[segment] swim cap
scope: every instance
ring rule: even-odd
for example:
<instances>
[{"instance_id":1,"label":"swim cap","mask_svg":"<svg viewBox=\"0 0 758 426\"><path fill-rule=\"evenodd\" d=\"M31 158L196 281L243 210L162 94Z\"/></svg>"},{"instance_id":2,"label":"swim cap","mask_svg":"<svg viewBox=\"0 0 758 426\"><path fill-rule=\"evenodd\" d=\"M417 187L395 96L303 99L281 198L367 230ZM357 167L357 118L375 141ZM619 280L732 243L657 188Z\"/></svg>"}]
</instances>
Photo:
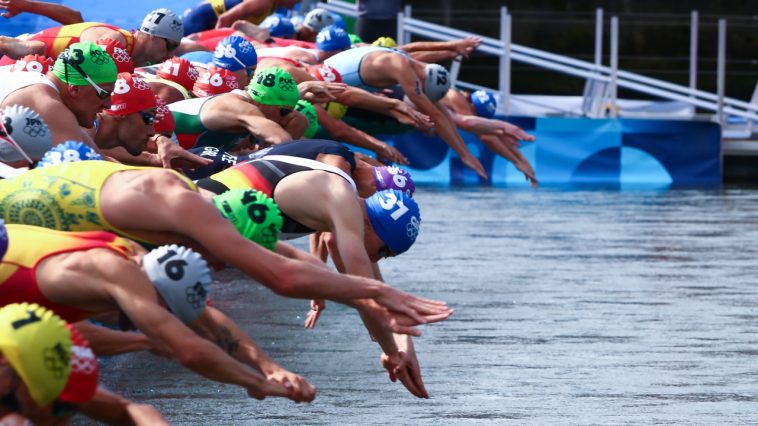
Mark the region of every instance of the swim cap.
<instances>
[{"instance_id":1,"label":"swim cap","mask_svg":"<svg viewBox=\"0 0 758 426\"><path fill-rule=\"evenodd\" d=\"M40 115L28 107L19 105L10 105L0 110L0 161L10 162L24 160L27 155L31 161L39 160L52 146L52 133L43 119Z\"/></svg>"},{"instance_id":2,"label":"swim cap","mask_svg":"<svg viewBox=\"0 0 758 426\"><path fill-rule=\"evenodd\" d=\"M173 115L168 106L168 104L156 95L155 97L157 106L155 120L153 124L156 133L164 134L164 133L168 134L173 132L175 128L175 121Z\"/></svg>"},{"instance_id":3,"label":"swim cap","mask_svg":"<svg viewBox=\"0 0 758 426\"><path fill-rule=\"evenodd\" d=\"M398 167L392 166L372 167L372 170L377 191L382 191L388 189L394 189L403 192L410 197L415 191L415 186L408 172Z\"/></svg>"},{"instance_id":4,"label":"swim cap","mask_svg":"<svg viewBox=\"0 0 758 426\"><path fill-rule=\"evenodd\" d=\"M154 93L147 83L141 78L128 73L121 73L116 81L111 97L111 105L110 109L103 110L106 114L123 116L154 108L157 106Z\"/></svg>"},{"instance_id":5,"label":"swim cap","mask_svg":"<svg viewBox=\"0 0 758 426\"><path fill-rule=\"evenodd\" d=\"M53 74L62 81L68 84L76 86L85 86L89 84L85 78L76 68L78 66L95 84L112 83L116 81L118 72L117 68L113 60L101 47L91 42L79 42L71 45L62 52L58 57L53 68ZM66 80L66 73L68 77Z\"/></svg>"},{"instance_id":6,"label":"swim cap","mask_svg":"<svg viewBox=\"0 0 758 426\"><path fill-rule=\"evenodd\" d=\"M307 69L308 73L309 73L318 79L330 83L342 83L342 77L338 70L328 64L322 63L308 66Z\"/></svg>"},{"instance_id":7,"label":"swim cap","mask_svg":"<svg viewBox=\"0 0 758 426\"><path fill-rule=\"evenodd\" d=\"M250 189L233 189L213 197L213 202L225 218L231 221L240 234L247 239L260 245L269 250L273 251L283 224L283 220L280 209L273 199L262 192Z\"/></svg>"},{"instance_id":8,"label":"swim cap","mask_svg":"<svg viewBox=\"0 0 758 426\"><path fill-rule=\"evenodd\" d=\"M330 25L320 30L316 38L316 44L317 50L328 52L342 50L349 48L351 43L347 32L343 29L335 25Z\"/></svg>"},{"instance_id":9,"label":"swim cap","mask_svg":"<svg viewBox=\"0 0 758 426\"><path fill-rule=\"evenodd\" d=\"M372 44L372 46L377 46L389 48L393 48L397 46L397 42L391 37L378 37Z\"/></svg>"},{"instance_id":10,"label":"swim cap","mask_svg":"<svg viewBox=\"0 0 758 426\"><path fill-rule=\"evenodd\" d=\"M207 70L195 83L191 92L197 97L204 97L226 93L239 88L235 74L229 70L211 65Z\"/></svg>"},{"instance_id":11,"label":"swim cap","mask_svg":"<svg viewBox=\"0 0 758 426\"><path fill-rule=\"evenodd\" d=\"M300 26L302 26L304 21L304 16L302 15L295 15L290 18L290 20L293 25L296 29Z\"/></svg>"},{"instance_id":12,"label":"swim cap","mask_svg":"<svg viewBox=\"0 0 758 426\"><path fill-rule=\"evenodd\" d=\"M252 79L248 87L248 93L253 100L265 105L289 107L294 107L299 99L299 92L296 82L290 73L279 67L270 67L257 70Z\"/></svg>"},{"instance_id":13,"label":"swim cap","mask_svg":"<svg viewBox=\"0 0 758 426\"><path fill-rule=\"evenodd\" d=\"M449 88L451 83L449 78L447 69L440 65L434 63L425 65L425 72L426 78L424 82L424 92L429 99L433 102L436 102L441 99L445 95Z\"/></svg>"},{"instance_id":14,"label":"swim cap","mask_svg":"<svg viewBox=\"0 0 758 426\"><path fill-rule=\"evenodd\" d=\"M27 55L15 62L10 69L12 71L19 71L36 72L45 74L52 69L54 62L52 58L35 54L33 55Z\"/></svg>"},{"instance_id":15,"label":"swim cap","mask_svg":"<svg viewBox=\"0 0 758 426\"><path fill-rule=\"evenodd\" d=\"M60 144L47 151L37 165L36 168L44 168L56 164L81 161L94 160L102 160L101 155L97 153L94 149L80 141L67 141L62 144Z\"/></svg>"},{"instance_id":16,"label":"swim cap","mask_svg":"<svg viewBox=\"0 0 758 426\"><path fill-rule=\"evenodd\" d=\"M4 256L7 251L9 243L9 238L5 223L3 219L0 219L0 260L2 260Z\"/></svg>"},{"instance_id":17,"label":"swim cap","mask_svg":"<svg viewBox=\"0 0 758 426\"><path fill-rule=\"evenodd\" d=\"M179 44L183 36L183 24L181 18L167 8L159 8L149 13L144 19L141 24L140 31L158 37L174 41Z\"/></svg>"},{"instance_id":18,"label":"swim cap","mask_svg":"<svg viewBox=\"0 0 758 426\"><path fill-rule=\"evenodd\" d=\"M65 326L65 322L51 311L36 304L16 303L7 305L0 309L0 351L26 385L33 400L41 407L48 405L60 394L66 384L70 371L71 335Z\"/></svg>"},{"instance_id":19,"label":"swim cap","mask_svg":"<svg viewBox=\"0 0 758 426\"><path fill-rule=\"evenodd\" d=\"M312 30L316 32L320 31L327 26L335 24L334 16L332 15L326 10L322 8L315 8L306 14L303 21L303 26Z\"/></svg>"},{"instance_id":20,"label":"swim cap","mask_svg":"<svg viewBox=\"0 0 758 426\"><path fill-rule=\"evenodd\" d=\"M244 38L240 36L233 35L225 38L218 44L213 54L213 65L232 71L240 70L256 66L257 62L257 55L254 46Z\"/></svg>"},{"instance_id":21,"label":"swim cap","mask_svg":"<svg viewBox=\"0 0 758 426\"><path fill-rule=\"evenodd\" d=\"M267 17L261 22L260 27L269 29L269 34L273 37L290 38L296 33L293 23L285 17L280 15L275 14Z\"/></svg>"},{"instance_id":22,"label":"swim cap","mask_svg":"<svg viewBox=\"0 0 758 426\"><path fill-rule=\"evenodd\" d=\"M379 237L396 256L408 250L414 244L420 229L420 213L416 201L399 190L385 190L376 193L365 200L366 211L372 227Z\"/></svg>"},{"instance_id":23,"label":"swim cap","mask_svg":"<svg viewBox=\"0 0 758 426\"><path fill-rule=\"evenodd\" d=\"M496 111L497 105L497 101L494 95L490 92L483 90L477 90L471 93L471 101L479 116L487 118L492 118Z\"/></svg>"},{"instance_id":24,"label":"swim cap","mask_svg":"<svg viewBox=\"0 0 758 426\"><path fill-rule=\"evenodd\" d=\"M336 26L341 28L346 31L347 31L347 26L345 21L343 17L339 14L333 12L329 12L332 17L334 21L333 25L337 25Z\"/></svg>"},{"instance_id":25,"label":"swim cap","mask_svg":"<svg viewBox=\"0 0 758 426\"><path fill-rule=\"evenodd\" d=\"M188 323L198 318L205 308L207 297L210 291L211 280L210 271L206 261L196 252L186 247L175 245L165 245L152 250L142 258L142 267L148 277L175 316L183 322Z\"/></svg>"},{"instance_id":26,"label":"swim cap","mask_svg":"<svg viewBox=\"0 0 758 426\"><path fill-rule=\"evenodd\" d=\"M337 120L341 120L346 114L348 110L347 106L338 102L332 101L324 104L324 108L329 116Z\"/></svg>"},{"instance_id":27,"label":"swim cap","mask_svg":"<svg viewBox=\"0 0 758 426\"><path fill-rule=\"evenodd\" d=\"M352 33L350 33L348 34L350 41L351 45L357 44L359 43L363 43L363 41L361 37L356 34Z\"/></svg>"},{"instance_id":28,"label":"swim cap","mask_svg":"<svg viewBox=\"0 0 758 426\"><path fill-rule=\"evenodd\" d=\"M199 76L197 69L186 59L176 57L172 57L162 63L156 72L156 77L174 82L179 84L190 92Z\"/></svg>"},{"instance_id":29,"label":"swim cap","mask_svg":"<svg viewBox=\"0 0 758 426\"><path fill-rule=\"evenodd\" d=\"M294 109L304 115L308 120L308 127L305 132L304 135L305 138L312 138L316 133L318 129L318 119L317 114L313 105L309 101L305 100L299 100L296 105Z\"/></svg>"},{"instance_id":30,"label":"swim cap","mask_svg":"<svg viewBox=\"0 0 758 426\"><path fill-rule=\"evenodd\" d=\"M72 324L65 324L71 335L72 345L70 361L70 373L66 384L63 390L58 397L59 400L69 403L81 404L89 402L94 396L98 386L99 374L99 367L97 359L91 348L89 343L78 331Z\"/></svg>"},{"instance_id":31,"label":"swim cap","mask_svg":"<svg viewBox=\"0 0 758 426\"><path fill-rule=\"evenodd\" d=\"M115 63L118 73L134 73L135 65L130 55L120 42L107 38L105 39L101 39L96 42L97 45L102 47Z\"/></svg>"}]
</instances>

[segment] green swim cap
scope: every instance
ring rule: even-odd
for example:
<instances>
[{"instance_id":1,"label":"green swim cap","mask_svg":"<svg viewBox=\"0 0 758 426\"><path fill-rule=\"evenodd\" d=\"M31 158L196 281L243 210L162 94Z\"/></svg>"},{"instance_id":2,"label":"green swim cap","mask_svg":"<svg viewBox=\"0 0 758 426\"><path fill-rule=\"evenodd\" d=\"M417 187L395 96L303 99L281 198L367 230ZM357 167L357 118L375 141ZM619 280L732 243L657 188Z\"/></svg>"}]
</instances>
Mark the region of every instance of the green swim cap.
<instances>
[{"instance_id":1,"label":"green swim cap","mask_svg":"<svg viewBox=\"0 0 758 426\"><path fill-rule=\"evenodd\" d=\"M116 65L110 56L99 46L91 42L80 42L71 45L59 55L54 65L53 70L54 75L64 82L71 85L78 86L84 86L89 84L81 73L76 69L77 67L87 75L94 83L99 84L114 83L117 79L118 72Z\"/></svg>"},{"instance_id":2,"label":"green swim cap","mask_svg":"<svg viewBox=\"0 0 758 426\"><path fill-rule=\"evenodd\" d=\"M248 93L252 99L262 104L275 106L294 107L299 99L299 92L296 82L290 73L279 67L271 67L260 69L256 71L248 87Z\"/></svg>"},{"instance_id":3,"label":"green swim cap","mask_svg":"<svg viewBox=\"0 0 758 426\"><path fill-rule=\"evenodd\" d=\"M308 120L309 124L303 136L307 138L312 138L316 133L318 129L318 121L317 114L314 107L309 101L305 100L299 100L295 107L295 111L302 113Z\"/></svg>"},{"instance_id":4,"label":"green swim cap","mask_svg":"<svg viewBox=\"0 0 758 426\"><path fill-rule=\"evenodd\" d=\"M363 41L360 36L359 36L356 34L350 33L348 34L350 41L351 44L363 43Z\"/></svg>"},{"instance_id":5,"label":"green swim cap","mask_svg":"<svg viewBox=\"0 0 758 426\"><path fill-rule=\"evenodd\" d=\"M283 224L283 220L280 209L272 199L262 192L250 189L233 189L213 197L213 202L225 218L231 221L235 227L245 238L273 251Z\"/></svg>"}]
</instances>

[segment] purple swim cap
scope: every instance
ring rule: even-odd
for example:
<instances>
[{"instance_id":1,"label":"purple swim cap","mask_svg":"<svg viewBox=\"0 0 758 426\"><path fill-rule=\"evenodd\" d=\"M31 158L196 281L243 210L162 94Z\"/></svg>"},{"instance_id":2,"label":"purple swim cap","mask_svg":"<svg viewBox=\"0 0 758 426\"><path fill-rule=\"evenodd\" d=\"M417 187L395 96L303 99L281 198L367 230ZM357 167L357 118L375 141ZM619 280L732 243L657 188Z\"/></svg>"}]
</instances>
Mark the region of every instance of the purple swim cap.
<instances>
[{"instance_id":1,"label":"purple swim cap","mask_svg":"<svg viewBox=\"0 0 758 426\"><path fill-rule=\"evenodd\" d=\"M1 261L7 251L8 247L9 241L7 230L5 226L5 222L0 218L0 259Z\"/></svg>"},{"instance_id":2,"label":"purple swim cap","mask_svg":"<svg viewBox=\"0 0 758 426\"><path fill-rule=\"evenodd\" d=\"M395 189L405 193L405 195L412 196L415 191L415 186L409 172L394 166L384 166L380 167L372 167L372 171L377 191L380 191L388 189Z\"/></svg>"}]
</instances>

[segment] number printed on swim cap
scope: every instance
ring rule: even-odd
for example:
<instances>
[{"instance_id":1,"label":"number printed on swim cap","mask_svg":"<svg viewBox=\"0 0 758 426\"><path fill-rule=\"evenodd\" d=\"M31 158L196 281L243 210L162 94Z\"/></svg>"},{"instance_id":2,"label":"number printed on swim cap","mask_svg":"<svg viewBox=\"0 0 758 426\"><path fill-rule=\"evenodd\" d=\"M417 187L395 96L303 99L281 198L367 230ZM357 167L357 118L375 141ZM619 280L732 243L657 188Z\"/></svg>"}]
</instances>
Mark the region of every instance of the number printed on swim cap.
<instances>
[{"instance_id":1,"label":"number printed on swim cap","mask_svg":"<svg viewBox=\"0 0 758 426\"><path fill-rule=\"evenodd\" d=\"M229 45L223 45L219 44L214 52L214 56L218 58L226 57L227 58L234 58L236 55L236 50L233 46Z\"/></svg>"},{"instance_id":2,"label":"number printed on swim cap","mask_svg":"<svg viewBox=\"0 0 758 426\"><path fill-rule=\"evenodd\" d=\"M392 210L395 205L399 208L390 214L391 218L396 221L406 213L409 211L402 201L397 198L392 192L385 194L387 198L381 197L379 199L379 203L383 209L388 210Z\"/></svg>"},{"instance_id":3,"label":"number printed on swim cap","mask_svg":"<svg viewBox=\"0 0 758 426\"><path fill-rule=\"evenodd\" d=\"M128 93L131 89L130 86L126 80L121 78L116 80L114 87L113 93L115 94L119 94L119 95Z\"/></svg>"}]
</instances>

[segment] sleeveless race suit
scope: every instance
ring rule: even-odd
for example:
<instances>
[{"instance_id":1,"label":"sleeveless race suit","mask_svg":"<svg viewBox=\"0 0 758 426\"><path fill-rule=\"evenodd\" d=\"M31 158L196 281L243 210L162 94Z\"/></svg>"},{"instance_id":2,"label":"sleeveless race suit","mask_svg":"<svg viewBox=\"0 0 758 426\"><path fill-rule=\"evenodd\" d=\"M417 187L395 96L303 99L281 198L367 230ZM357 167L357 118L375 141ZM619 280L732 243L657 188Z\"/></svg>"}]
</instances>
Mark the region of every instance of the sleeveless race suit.
<instances>
[{"instance_id":1,"label":"sleeveless race suit","mask_svg":"<svg viewBox=\"0 0 758 426\"><path fill-rule=\"evenodd\" d=\"M13 179L0 181L0 216L8 223L34 225L64 231L109 231L131 239L152 244L153 242L132 235L108 223L101 210L101 190L108 178L117 172L137 170L155 170L154 168L129 166L105 161L80 161L59 164L40 169L31 170ZM196 186L189 180L178 172L174 172L192 191L196 190Z\"/></svg>"},{"instance_id":2,"label":"sleeveless race suit","mask_svg":"<svg viewBox=\"0 0 758 426\"><path fill-rule=\"evenodd\" d=\"M198 187L219 194L231 189L243 189L252 188L265 193L276 201L275 190L279 182L288 176L300 172L318 170L336 174L348 181L355 191L356 186L352 178L340 169L317 161L295 157L281 156L268 156L262 159L254 160L239 164L214 175L208 178L202 179L197 182ZM282 240L297 238L315 232L315 231L289 217L286 213L282 210L283 224L280 236Z\"/></svg>"},{"instance_id":3,"label":"sleeveless race suit","mask_svg":"<svg viewBox=\"0 0 758 426\"><path fill-rule=\"evenodd\" d=\"M0 104L1 106L7 97L16 91L35 84L45 84L58 91L57 87L43 75L35 72L9 72L2 75L2 84L0 84Z\"/></svg>"},{"instance_id":4,"label":"sleeveless race suit","mask_svg":"<svg viewBox=\"0 0 758 426\"><path fill-rule=\"evenodd\" d=\"M324 63L336 69L341 74L343 83L351 86L361 88L368 91L373 92L381 91L383 88L372 86L364 83L360 76L360 66L365 56L374 52L390 52L407 57L407 53L399 50L377 46L367 46L365 47L360 47L343 51L325 60Z\"/></svg>"},{"instance_id":5,"label":"sleeveless race suit","mask_svg":"<svg viewBox=\"0 0 758 426\"><path fill-rule=\"evenodd\" d=\"M55 231L35 226L8 224L7 229L10 241L8 250L0 263L0 306L23 302L36 303L52 310L63 319L71 323L83 320L93 315L92 313L50 301L41 293L36 280L36 268L42 261L51 256L64 253L100 248L109 249L126 258L134 253L132 245L126 240L107 232L65 232Z\"/></svg>"},{"instance_id":6,"label":"sleeveless race suit","mask_svg":"<svg viewBox=\"0 0 758 426\"><path fill-rule=\"evenodd\" d=\"M60 53L72 44L80 41L80 37L83 32L88 29L98 27L102 27L117 31L126 39L127 43L125 48L131 56L133 52L134 42L134 37L132 33L128 31L108 24L95 22L80 23L45 29L33 35L29 40L45 42L46 50L46 55L54 59L58 57Z\"/></svg>"},{"instance_id":7,"label":"sleeveless race suit","mask_svg":"<svg viewBox=\"0 0 758 426\"><path fill-rule=\"evenodd\" d=\"M209 130L201 123L201 115L202 109L206 102L215 97L210 95L210 97L189 99L169 104L168 106L172 113L175 123L175 133L182 147L186 149L198 147L211 146L223 149L231 149L240 143L248 134L221 132Z\"/></svg>"},{"instance_id":8,"label":"sleeveless race suit","mask_svg":"<svg viewBox=\"0 0 758 426\"><path fill-rule=\"evenodd\" d=\"M183 16L183 27L185 36L199 32L212 29L215 27L218 17L244 1L245 0L209 0L201 3L192 8L188 9ZM268 16L273 13L276 7L275 2L273 2L268 12L258 16L246 16L244 19L254 24L258 25Z\"/></svg>"}]
</instances>

